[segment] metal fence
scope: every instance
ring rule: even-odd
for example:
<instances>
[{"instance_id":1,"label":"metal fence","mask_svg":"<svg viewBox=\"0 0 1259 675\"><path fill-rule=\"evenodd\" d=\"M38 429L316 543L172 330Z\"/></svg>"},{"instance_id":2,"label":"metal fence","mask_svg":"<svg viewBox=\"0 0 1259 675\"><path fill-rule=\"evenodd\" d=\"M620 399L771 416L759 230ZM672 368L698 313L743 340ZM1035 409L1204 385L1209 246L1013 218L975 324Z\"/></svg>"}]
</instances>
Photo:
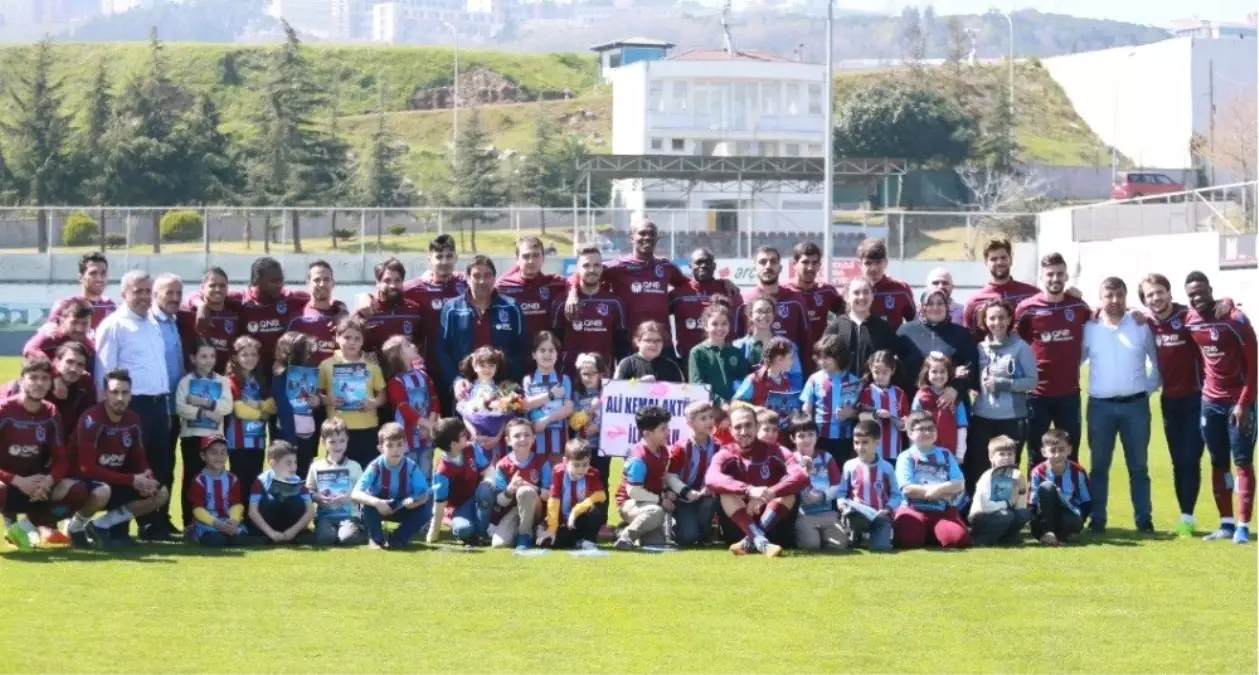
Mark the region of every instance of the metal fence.
<instances>
[{"instance_id":1,"label":"metal fence","mask_svg":"<svg viewBox=\"0 0 1259 675\"><path fill-rule=\"evenodd\" d=\"M545 209L519 206L488 209L389 209L186 207L90 207L0 208L0 253L72 253L98 249L136 256L173 253L306 254L347 254L363 256L424 253L433 238L444 233L453 235L460 251L510 257L520 236L541 236L551 254L570 255L581 245L595 244L608 253L627 253L629 225L645 214L660 227L659 252L672 258L684 256L696 247L706 247L722 258L748 258L758 246L774 246L786 255L799 241L823 242L821 209L708 208L704 209ZM972 260L983 236L999 233L1017 241L1034 239L1034 214L859 210L834 212L834 257L851 257L862 240L871 235L884 238L893 259Z\"/></svg>"},{"instance_id":2,"label":"metal fence","mask_svg":"<svg viewBox=\"0 0 1259 675\"><path fill-rule=\"evenodd\" d=\"M1256 181L1246 182L1076 207L1072 214L1073 239L1079 242L1098 241L1141 236L1211 232L1229 235L1256 231Z\"/></svg>"}]
</instances>

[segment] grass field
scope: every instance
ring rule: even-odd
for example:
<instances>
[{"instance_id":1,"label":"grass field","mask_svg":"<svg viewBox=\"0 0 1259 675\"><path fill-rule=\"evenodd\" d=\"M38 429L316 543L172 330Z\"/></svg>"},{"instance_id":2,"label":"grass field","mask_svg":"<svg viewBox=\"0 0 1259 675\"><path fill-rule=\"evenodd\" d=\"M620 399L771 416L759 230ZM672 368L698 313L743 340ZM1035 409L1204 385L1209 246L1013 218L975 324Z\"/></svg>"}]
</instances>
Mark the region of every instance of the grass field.
<instances>
[{"instance_id":1,"label":"grass field","mask_svg":"<svg viewBox=\"0 0 1259 675\"><path fill-rule=\"evenodd\" d=\"M444 548L385 553L362 550L206 551L175 544L144 547L125 555L59 550L0 554L0 580L6 592L0 619L2 670L16 672L728 672L1256 672L1256 548L1133 534L1123 462L1115 462L1110 510L1113 528L1104 539L1053 551L1033 546L960 552L920 551L879 555L864 553L736 559L720 549L579 559L560 553L523 559L503 551L454 552ZM1162 533L1172 529L1177 517L1166 450L1158 430L1150 451L1156 523ZM1215 524L1208 482L1197 512L1204 528ZM15 375L17 360L0 359L0 382Z\"/></svg>"}]
</instances>

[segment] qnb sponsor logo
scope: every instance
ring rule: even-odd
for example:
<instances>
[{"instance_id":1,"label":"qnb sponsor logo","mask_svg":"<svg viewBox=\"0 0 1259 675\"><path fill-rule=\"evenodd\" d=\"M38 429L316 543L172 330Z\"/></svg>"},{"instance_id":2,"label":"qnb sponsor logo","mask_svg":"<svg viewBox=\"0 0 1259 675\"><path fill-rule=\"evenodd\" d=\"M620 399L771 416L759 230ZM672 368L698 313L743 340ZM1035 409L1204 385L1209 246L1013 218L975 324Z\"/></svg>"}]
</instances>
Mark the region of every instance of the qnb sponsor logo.
<instances>
[{"instance_id":1,"label":"qnb sponsor logo","mask_svg":"<svg viewBox=\"0 0 1259 675\"><path fill-rule=\"evenodd\" d=\"M599 319L587 319L574 322L573 326L575 330L590 332L603 332L607 330L603 320Z\"/></svg>"},{"instance_id":2,"label":"qnb sponsor logo","mask_svg":"<svg viewBox=\"0 0 1259 675\"><path fill-rule=\"evenodd\" d=\"M329 353L334 352L337 348L335 341L327 340L319 340L317 343L318 348L320 351L329 352Z\"/></svg>"},{"instance_id":3,"label":"qnb sponsor logo","mask_svg":"<svg viewBox=\"0 0 1259 675\"><path fill-rule=\"evenodd\" d=\"M279 332L285 329L278 319L267 319L262 321L252 321L247 323L246 328L248 333L264 333Z\"/></svg>"},{"instance_id":4,"label":"qnb sponsor logo","mask_svg":"<svg viewBox=\"0 0 1259 675\"><path fill-rule=\"evenodd\" d=\"M1068 329L1059 329L1057 330L1043 331L1040 335L1040 341L1045 343L1060 342L1070 342L1074 340L1074 336L1072 331Z\"/></svg>"},{"instance_id":5,"label":"qnb sponsor logo","mask_svg":"<svg viewBox=\"0 0 1259 675\"><path fill-rule=\"evenodd\" d=\"M37 445L14 444L9 446L9 454L14 457L25 458L33 458L38 456L40 451L41 446Z\"/></svg>"},{"instance_id":6,"label":"qnb sponsor logo","mask_svg":"<svg viewBox=\"0 0 1259 675\"><path fill-rule=\"evenodd\" d=\"M125 463L127 458L127 454L100 454L98 457L98 464L105 467L122 467Z\"/></svg>"},{"instance_id":7,"label":"qnb sponsor logo","mask_svg":"<svg viewBox=\"0 0 1259 675\"><path fill-rule=\"evenodd\" d=\"M1216 345L1202 345L1201 348L1204 356L1211 357L1219 357L1224 355L1224 350Z\"/></svg>"},{"instance_id":8,"label":"qnb sponsor logo","mask_svg":"<svg viewBox=\"0 0 1259 675\"><path fill-rule=\"evenodd\" d=\"M650 294L662 294L666 292L665 284L661 281L636 281L631 284L631 291L635 294L647 293Z\"/></svg>"},{"instance_id":9,"label":"qnb sponsor logo","mask_svg":"<svg viewBox=\"0 0 1259 675\"><path fill-rule=\"evenodd\" d=\"M1180 334L1172 334L1159 334L1156 338L1156 343L1158 347L1166 347L1170 348L1177 347L1187 344Z\"/></svg>"},{"instance_id":10,"label":"qnb sponsor logo","mask_svg":"<svg viewBox=\"0 0 1259 675\"><path fill-rule=\"evenodd\" d=\"M543 309L541 302L523 302L518 304L523 312L529 314L534 314L541 313Z\"/></svg>"}]
</instances>

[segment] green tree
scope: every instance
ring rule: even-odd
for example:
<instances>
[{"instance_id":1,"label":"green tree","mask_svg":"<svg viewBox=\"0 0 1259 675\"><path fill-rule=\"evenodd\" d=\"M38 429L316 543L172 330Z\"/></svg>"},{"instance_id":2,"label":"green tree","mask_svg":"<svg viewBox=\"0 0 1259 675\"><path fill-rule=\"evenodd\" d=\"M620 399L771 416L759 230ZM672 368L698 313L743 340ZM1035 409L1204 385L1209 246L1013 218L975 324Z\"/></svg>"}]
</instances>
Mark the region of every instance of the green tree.
<instances>
[{"instance_id":1,"label":"green tree","mask_svg":"<svg viewBox=\"0 0 1259 675\"><path fill-rule=\"evenodd\" d=\"M1017 161L1019 152L1015 130L1015 119L1011 108L1008 86L997 86L990 114L982 118L984 122L981 126L974 153L980 160L1004 172L1010 171Z\"/></svg>"},{"instance_id":2,"label":"green tree","mask_svg":"<svg viewBox=\"0 0 1259 675\"><path fill-rule=\"evenodd\" d=\"M179 176L180 185L176 193L180 202L197 204L234 202L242 189L243 178L228 136L221 131L221 117L217 107L207 94L200 94L195 106L185 114L177 126L175 143L182 155L181 164L183 168Z\"/></svg>"},{"instance_id":3,"label":"green tree","mask_svg":"<svg viewBox=\"0 0 1259 675\"><path fill-rule=\"evenodd\" d=\"M585 204L587 191L586 186L587 176L577 168L580 161L590 156L589 150L577 135L569 134L564 137L553 154L553 164L556 181L555 200L554 207L570 206L575 195L580 204ZM590 205L603 205L611 202L611 181L601 178L592 178L590 184Z\"/></svg>"},{"instance_id":4,"label":"green tree","mask_svg":"<svg viewBox=\"0 0 1259 675\"><path fill-rule=\"evenodd\" d=\"M82 158L80 164L87 172L82 181L82 191L87 201L100 207L96 218L100 234L98 242L102 251L105 247L104 234L107 230L105 206L107 202L105 172L107 149L104 145L114 113L115 102L107 63L102 59L98 64L88 96L87 107L79 136L78 151Z\"/></svg>"},{"instance_id":5,"label":"green tree","mask_svg":"<svg viewBox=\"0 0 1259 675\"><path fill-rule=\"evenodd\" d=\"M53 63L51 40L45 37L34 48L34 52L25 69L13 77L8 88L14 116L0 125L10 139L10 145L7 165L12 189L20 202L37 207L37 239L39 252L46 251L49 245L46 206L66 203L75 197L76 170L71 145L71 116L63 111L62 82L53 78L51 71Z\"/></svg>"},{"instance_id":6,"label":"green tree","mask_svg":"<svg viewBox=\"0 0 1259 675\"><path fill-rule=\"evenodd\" d=\"M395 139L388 129L386 113L386 86L381 80L378 86L378 103L376 115L376 128L372 135L369 152L362 175L361 198L366 205L380 208L413 206L418 197L414 184L404 173L400 160L406 153L406 148ZM384 221L384 212L376 211L376 224L378 244L382 244Z\"/></svg>"},{"instance_id":7,"label":"green tree","mask_svg":"<svg viewBox=\"0 0 1259 675\"><path fill-rule=\"evenodd\" d=\"M977 121L943 93L906 82L886 81L863 84L849 92L838 109L835 129L834 152L841 156L877 158L882 157L906 159L918 165L955 165L970 156L976 133Z\"/></svg>"},{"instance_id":8,"label":"green tree","mask_svg":"<svg viewBox=\"0 0 1259 675\"><path fill-rule=\"evenodd\" d=\"M546 115L544 108L539 101L532 142L527 152L518 163L510 187L513 199L518 202L537 205L542 209L540 224L542 233L545 234L546 223L545 219L546 209L564 205L559 187L560 175L554 145L555 122Z\"/></svg>"},{"instance_id":9,"label":"green tree","mask_svg":"<svg viewBox=\"0 0 1259 675\"><path fill-rule=\"evenodd\" d=\"M452 218L460 224L461 240L466 222L471 224L471 252L476 252L476 227L478 223L491 221L498 216L487 210L502 206L507 199L499 174L500 164L496 151L490 144L490 137L484 128L478 111L474 108L461 127L461 132L456 142L450 170L450 188L446 196L445 205L459 209Z\"/></svg>"}]
</instances>

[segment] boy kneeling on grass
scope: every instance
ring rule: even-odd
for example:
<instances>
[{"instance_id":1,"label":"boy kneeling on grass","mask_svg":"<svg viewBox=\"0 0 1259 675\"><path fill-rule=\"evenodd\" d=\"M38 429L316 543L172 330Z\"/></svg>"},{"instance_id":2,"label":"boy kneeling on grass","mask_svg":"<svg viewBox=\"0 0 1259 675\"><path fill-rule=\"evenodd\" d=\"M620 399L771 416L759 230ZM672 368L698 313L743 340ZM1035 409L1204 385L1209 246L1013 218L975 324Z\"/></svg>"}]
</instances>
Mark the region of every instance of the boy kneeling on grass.
<instances>
[{"instance_id":1,"label":"boy kneeling on grass","mask_svg":"<svg viewBox=\"0 0 1259 675\"><path fill-rule=\"evenodd\" d=\"M1032 513L1031 520L1032 535L1044 545L1058 546L1083 530L1083 524L1091 510L1091 494L1088 474L1081 465L1069 459L1071 449L1069 437L1065 431L1051 429L1042 436L1042 452L1048 459L1032 469L1028 502Z\"/></svg>"},{"instance_id":2,"label":"boy kneeling on grass","mask_svg":"<svg viewBox=\"0 0 1259 675\"><path fill-rule=\"evenodd\" d=\"M315 508L309 490L297 474L297 453L294 445L285 441L278 440L272 442L267 451L268 468L255 480L251 491L248 512L251 524L273 544L308 544L312 540L307 529L315 514Z\"/></svg>"},{"instance_id":3,"label":"boy kneeling on grass","mask_svg":"<svg viewBox=\"0 0 1259 675\"><path fill-rule=\"evenodd\" d=\"M488 542L488 530L491 511L494 503L493 474L494 470L482 450L476 446L462 419L454 417L439 420L434 426L432 440L438 459L432 478L433 516L426 537L427 543L432 544L438 541L443 518L449 517L451 534L464 545L476 545Z\"/></svg>"},{"instance_id":4,"label":"boy kneeling on grass","mask_svg":"<svg viewBox=\"0 0 1259 675\"><path fill-rule=\"evenodd\" d=\"M592 449L584 439L573 439L566 445L564 462L554 467L547 507L547 529L539 539L539 545L553 548L590 550L596 548L596 542L600 529L607 521L606 498L599 472L591 466Z\"/></svg>"},{"instance_id":5,"label":"boy kneeling on grass","mask_svg":"<svg viewBox=\"0 0 1259 675\"><path fill-rule=\"evenodd\" d=\"M194 476L185 493L192 509L192 522L185 530L185 539L189 542L211 547L242 546L252 543L248 536L248 531L243 522L244 508L239 481L236 476L226 470L228 455L226 439L220 433L200 438L200 457L205 467Z\"/></svg>"},{"instance_id":6,"label":"boy kneeling on grass","mask_svg":"<svg viewBox=\"0 0 1259 675\"><path fill-rule=\"evenodd\" d=\"M363 472L361 464L347 457L349 438L347 426L342 418L327 418L321 426L320 433L325 449L325 457L313 460L306 479L306 487L311 492L317 507L315 521L315 544L321 546L362 546L367 540L360 516L360 507L351 497L354 486L358 484Z\"/></svg>"},{"instance_id":7,"label":"boy kneeling on grass","mask_svg":"<svg viewBox=\"0 0 1259 675\"><path fill-rule=\"evenodd\" d=\"M432 515L429 486L422 469L415 461L406 456L408 445L404 430L399 424L391 422L382 425L378 433L378 447L380 455L367 466L352 493L351 498L361 506L362 519L367 529L369 549L395 549L405 547L417 533L426 527ZM399 525L386 540L383 524L387 520Z\"/></svg>"},{"instance_id":8,"label":"boy kneeling on grass","mask_svg":"<svg viewBox=\"0 0 1259 675\"><path fill-rule=\"evenodd\" d=\"M991 439L988 449L991 468L982 475L976 485L973 503L970 512L970 522L975 546L986 546L997 544L1016 544L1020 541L1022 528L1026 525L1030 517L1029 511L1025 508L1027 488L1023 477L1017 467L1017 443L1012 439L1003 435Z\"/></svg>"}]
</instances>

